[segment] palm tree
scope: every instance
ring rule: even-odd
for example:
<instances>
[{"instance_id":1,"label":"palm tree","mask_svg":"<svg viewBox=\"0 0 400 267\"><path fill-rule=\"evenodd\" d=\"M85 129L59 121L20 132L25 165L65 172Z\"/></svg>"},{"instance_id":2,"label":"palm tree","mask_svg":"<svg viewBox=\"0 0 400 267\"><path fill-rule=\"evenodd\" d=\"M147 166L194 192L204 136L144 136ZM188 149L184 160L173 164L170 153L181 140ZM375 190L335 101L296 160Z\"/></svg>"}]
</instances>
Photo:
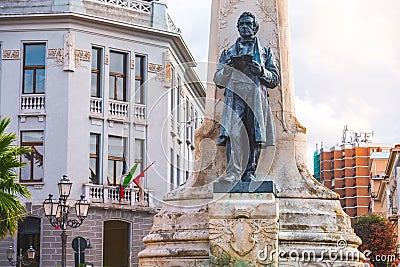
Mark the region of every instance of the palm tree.
<instances>
[{"instance_id":1,"label":"palm tree","mask_svg":"<svg viewBox=\"0 0 400 267\"><path fill-rule=\"evenodd\" d=\"M30 148L18 146L14 145L17 136L13 133L6 133L6 129L11 120L8 118L0 119L0 238L5 238L8 234L15 235L18 229L18 223L23 220L25 214L25 210L18 197L25 197L27 198L31 196L29 192L25 187L18 183L18 175L19 169L25 165L25 163L21 162L20 157L25 154L30 152Z\"/></svg>"}]
</instances>

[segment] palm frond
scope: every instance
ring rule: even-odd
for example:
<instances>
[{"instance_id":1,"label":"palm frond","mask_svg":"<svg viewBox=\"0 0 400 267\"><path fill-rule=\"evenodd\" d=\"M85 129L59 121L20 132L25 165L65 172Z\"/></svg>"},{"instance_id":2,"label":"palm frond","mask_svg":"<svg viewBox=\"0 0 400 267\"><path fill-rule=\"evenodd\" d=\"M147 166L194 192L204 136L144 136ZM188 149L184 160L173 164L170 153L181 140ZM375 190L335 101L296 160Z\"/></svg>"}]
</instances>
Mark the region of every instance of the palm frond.
<instances>
[{"instance_id":1,"label":"palm frond","mask_svg":"<svg viewBox=\"0 0 400 267\"><path fill-rule=\"evenodd\" d=\"M25 209L19 201L17 197L8 193L4 192L0 190L0 238L5 238L8 234L15 235L18 229L18 223L24 219L25 215Z\"/></svg>"},{"instance_id":2,"label":"palm frond","mask_svg":"<svg viewBox=\"0 0 400 267\"><path fill-rule=\"evenodd\" d=\"M21 147L13 144L16 142L17 136L12 133L6 133L6 129L11 121L9 118L2 118L0 121L0 238L4 237L8 234L14 235L18 229L18 224L23 218L25 214L25 210L18 197L30 197L31 195L29 191L22 185L18 183L18 170L27 164L21 161L21 156L27 153L30 153L31 149L26 147Z\"/></svg>"}]
</instances>

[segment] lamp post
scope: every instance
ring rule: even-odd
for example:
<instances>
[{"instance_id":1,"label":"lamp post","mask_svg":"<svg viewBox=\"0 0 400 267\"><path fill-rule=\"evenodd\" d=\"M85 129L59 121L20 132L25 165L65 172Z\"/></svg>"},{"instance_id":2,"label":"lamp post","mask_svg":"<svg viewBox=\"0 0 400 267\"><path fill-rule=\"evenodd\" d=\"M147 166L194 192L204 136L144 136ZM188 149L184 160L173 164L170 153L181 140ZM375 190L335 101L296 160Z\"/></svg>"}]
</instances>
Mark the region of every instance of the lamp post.
<instances>
[{"instance_id":1,"label":"lamp post","mask_svg":"<svg viewBox=\"0 0 400 267\"><path fill-rule=\"evenodd\" d=\"M62 262L61 266L66 267L66 247L67 237L66 232L67 226L74 228L79 227L87 216L89 207L89 204L83 195L81 195L81 198L75 203L75 207L77 219L69 219L69 210L70 206L67 202L68 197L69 197L72 185L72 183L65 174L62 179L59 181L58 186L59 194L60 196L58 201L53 199L53 195L49 194L49 196L43 203L45 215L49 220L53 227L59 226L62 231L61 235L62 247Z\"/></svg>"},{"instance_id":2,"label":"lamp post","mask_svg":"<svg viewBox=\"0 0 400 267\"><path fill-rule=\"evenodd\" d=\"M7 258L10 264L10 265L15 266L18 264L19 267L21 267L24 265L30 265L35 257L35 253L36 253L35 249L34 249L31 244L30 248L28 248L26 252L27 252L28 261L26 263L23 259L22 247L21 249L20 247L20 252L16 259L13 258L14 254L15 250L14 252L13 246L10 246L7 251Z\"/></svg>"}]
</instances>

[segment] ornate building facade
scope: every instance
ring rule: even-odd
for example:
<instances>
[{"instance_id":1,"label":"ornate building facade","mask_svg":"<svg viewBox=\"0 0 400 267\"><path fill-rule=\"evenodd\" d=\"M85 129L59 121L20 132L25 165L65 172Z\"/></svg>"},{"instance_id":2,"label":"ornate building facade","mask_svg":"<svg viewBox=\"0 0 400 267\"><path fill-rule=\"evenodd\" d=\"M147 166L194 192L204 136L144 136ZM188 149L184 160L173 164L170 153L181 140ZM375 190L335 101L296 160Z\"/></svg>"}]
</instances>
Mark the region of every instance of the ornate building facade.
<instances>
[{"instance_id":1,"label":"ornate building facade","mask_svg":"<svg viewBox=\"0 0 400 267\"><path fill-rule=\"evenodd\" d=\"M152 224L152 218L164 195L185 181L190 174L193 160L194 140L194 129L199 126L204 110L205 90L193 68L195 63L177 28L168 15L166 5L158 1L65 0L49 1L32 0L20 2L12 1L1 1L0 26L1 65L0 116L13 118L9 131L17 133L21 145L32 147L32 152L21 159L29 164L20 173L20 182L28 188L32 195L31 199L23 199L27 210L26 219L21 225L17 237L0 240L0 250L5 251L10 244L18 251L33 245L37 252L34 266L60 266L61 250L60 231L52 227L43 213L42 203L49 193L57 195L57 184L62 175L67 174L73 185L70 199L77 200L83 193L91 204L88 217L79 228L66 231L69 237L67 247L67 266L73 266L74 256L70 243L74 237L81 236L89 241L92 248L85 251L85 261L97 266L137 266L136 254L142 249L142 237L147 234ZM144 193L142 198L137 187L128 186L122 199L118 192L118 186L126 168L138 163L137 175L152 162L156 162L140 181ZM7 258L0 257L0 266L8 266Z\"/></svg>"}]
</instances>

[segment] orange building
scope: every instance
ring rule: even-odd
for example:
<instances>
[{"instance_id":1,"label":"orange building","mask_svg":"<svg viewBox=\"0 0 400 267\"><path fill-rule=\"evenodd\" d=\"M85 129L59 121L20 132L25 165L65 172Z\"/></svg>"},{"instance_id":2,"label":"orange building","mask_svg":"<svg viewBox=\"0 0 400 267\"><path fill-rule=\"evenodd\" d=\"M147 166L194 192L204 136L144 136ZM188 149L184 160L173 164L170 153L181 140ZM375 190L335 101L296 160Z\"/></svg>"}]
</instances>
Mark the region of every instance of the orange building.
<instances>
[{"instance_id":1,"label":"orange building","mask_svg":"<svg viewBox=\"0 0 400 267\"><path fill-rule=\"evenodd\" d=\"M352 218L370 213L372 210L372 205L371 188L372 186L369 167L371 153L376 152L385 152L390 151L390 146L384 145L374 144L365 139L361 141L355 137L354 142L349 142L326 149L321 148L320 153L320 175L321 183L333 190L340 195L340 202L345 212Z\"/></svg>"}]
</instances>

